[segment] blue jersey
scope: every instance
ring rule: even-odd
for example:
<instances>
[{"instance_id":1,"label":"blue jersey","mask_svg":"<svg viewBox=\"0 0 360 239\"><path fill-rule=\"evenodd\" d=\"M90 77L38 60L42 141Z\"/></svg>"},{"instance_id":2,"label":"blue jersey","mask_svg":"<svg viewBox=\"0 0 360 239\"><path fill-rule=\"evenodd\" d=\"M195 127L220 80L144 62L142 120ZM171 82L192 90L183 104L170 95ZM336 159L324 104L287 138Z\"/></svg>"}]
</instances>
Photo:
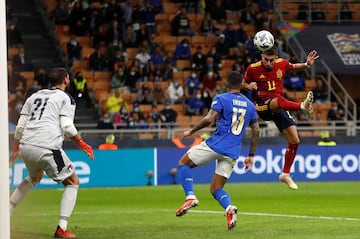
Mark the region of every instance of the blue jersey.
<instances>
[{"instance_id":1,"label":"blue jersey","mask_svg":"<svg viewBox=\"0 0 360 239\"><path fill-rule=\"evenodd\" d=\"M223 93L215 96L212 102L211 109L216 111L219 113L216 124L216 130L210 138L206 140L207 145L214 151L227 156L233 159L238 159L240 155L242 139L245 133L247 127L250 123L257 122L258 118L255 106L249 99L240 93Z\"/></svg>"}]
</instances>

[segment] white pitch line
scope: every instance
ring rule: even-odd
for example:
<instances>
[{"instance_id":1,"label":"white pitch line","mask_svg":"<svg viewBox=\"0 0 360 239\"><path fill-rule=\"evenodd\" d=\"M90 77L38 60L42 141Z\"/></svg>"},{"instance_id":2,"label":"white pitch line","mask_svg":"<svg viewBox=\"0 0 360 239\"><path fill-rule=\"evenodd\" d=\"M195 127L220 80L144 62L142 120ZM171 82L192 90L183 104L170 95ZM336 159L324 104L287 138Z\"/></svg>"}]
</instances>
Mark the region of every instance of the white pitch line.
<instances>
[{"instance_id":1,"label":"white pitch line","mask_svg":"<svg viewBox=\"0 0 360 239\"><path fill-rule=\"evenodd\" d=\"M331 220L352 221L360 221L360 218L333 217L325 216L314 216L302 215L280 214L267 213L255 212L237 212L241 215L253 216L276 217L296 218L311 219ZM174 209L136 209L132 210L127 210L105 211L91 211L93 212L82 211L74 212L73 215L98 215L100 214L105 215L128 214L139 213L143 213L147 211L162 212L174 212ZM214 214L224 214L224 211L201 210L195 209L187 212L189 213L193 213ZM57 216L57 213L29 213L21 216L25 217L32 216L30 217L39 216Z\"/></svg>"},{"instance_id":2,"label":"white pitch line","mask_svg":"<svg viewBox=\"0 0 360 239\"><path fill-rule=\"evenodd\" d=\"M250 212L238 212L238 214L243 215L254 216L258 216L277 217L298 218L313 219L333 220L353 221L360 221L360 218L346 218L338 217L318 216L313 216L301 215L281 214L264 213ZM219 214L224 214L224 212L215 211L199 210L193 210L188 212L195 213L200 213Z\"/></svg>"}]
</instances>

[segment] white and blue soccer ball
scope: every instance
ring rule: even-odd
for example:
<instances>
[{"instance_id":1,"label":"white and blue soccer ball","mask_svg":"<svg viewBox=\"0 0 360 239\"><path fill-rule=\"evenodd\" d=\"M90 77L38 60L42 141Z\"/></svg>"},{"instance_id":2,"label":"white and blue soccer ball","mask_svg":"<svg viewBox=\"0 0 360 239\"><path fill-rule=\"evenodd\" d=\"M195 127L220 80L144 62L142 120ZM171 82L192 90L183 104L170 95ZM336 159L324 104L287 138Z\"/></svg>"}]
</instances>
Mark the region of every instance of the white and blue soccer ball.
<instances>
[{"instance_id":1,"label":"white and blue soccer ball","mask_svg":"<svg viewBox=\"0 0 360 239\"><path fill-rule=\"evenodd\" d=\"M270 32L266 30L260 30L262 31L258 31L255 35L253 41L256 48L261 51L265 51L268 50L274 46L274 37L271 32Z\"/></svg>"}]
</instances>

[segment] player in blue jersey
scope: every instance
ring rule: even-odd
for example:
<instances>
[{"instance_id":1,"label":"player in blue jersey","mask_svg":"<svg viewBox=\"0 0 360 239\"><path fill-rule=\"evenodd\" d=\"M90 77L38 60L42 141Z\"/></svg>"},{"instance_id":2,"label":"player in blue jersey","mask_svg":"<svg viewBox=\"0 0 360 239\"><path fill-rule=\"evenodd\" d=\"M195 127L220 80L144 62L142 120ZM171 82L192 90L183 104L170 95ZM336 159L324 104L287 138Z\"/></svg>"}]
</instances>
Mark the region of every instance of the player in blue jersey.
<instances>
[{"instance_id":1,"label":"player in blue jersey","mask_svg":"<svg viewBox=\"0 0 360 239\"><path fill-rule=\"evenodd\" d=\"M251 140L249 153L243 164L246 169L250 170L253 164L253 158L256 148L259 135L259 129L258 118L254 104L245 96L240 93L241 84L243 77L241 73L237 71L233 71L228 75L227 82L227 93L220 94L214 97L210 110L206 116L192 129L183 133L179 138L187 137L216 121L216 129L212 136L206 140L188 150L179 161L179 174L182 186L186 196L185 202L176 212L176 216L183 216L190 208L198 206L199 202L195 195L193 185L192 168L206 164L215 160L217 161L215 172L211 183L210 190L213 196L225 210L227 220L228 230L232 229L236 226L237 216L237 207L232 205L229 194L223 188L231 174L236 161L240 156L242 140L247 127L251 126Z\"/></svg>"}]
</instances>

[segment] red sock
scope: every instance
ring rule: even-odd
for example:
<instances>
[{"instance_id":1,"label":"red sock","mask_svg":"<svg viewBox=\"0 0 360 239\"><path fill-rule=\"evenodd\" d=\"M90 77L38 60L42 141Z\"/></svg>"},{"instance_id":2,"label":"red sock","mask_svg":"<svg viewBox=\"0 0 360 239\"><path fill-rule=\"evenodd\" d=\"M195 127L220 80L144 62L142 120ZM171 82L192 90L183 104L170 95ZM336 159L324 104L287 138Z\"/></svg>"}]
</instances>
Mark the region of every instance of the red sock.
<instances>
[{"instance_id":1,"label":"red sock","mask_svg":"<svg viewBox=\"0 0 360 239\"><path fill-rule=\"evenodd\" d=\"M282 172L285 173L290 173L290 170L297 152L298 144L288 144L288 147L285 153L285 163Z\"/></svg>"},{"instance_id":2,"label":"red sock","mask_svg":"<svg viewBox=\"0 0 360 239\"><path fill-rule=\"evenodd\" d=\"M281 96L279 96L278 99L278 104L279 108L281 108L285 110L294 111L302 110L301 109L301 103L297 102L290 101Z\"/></svg>"}]
</instances>

